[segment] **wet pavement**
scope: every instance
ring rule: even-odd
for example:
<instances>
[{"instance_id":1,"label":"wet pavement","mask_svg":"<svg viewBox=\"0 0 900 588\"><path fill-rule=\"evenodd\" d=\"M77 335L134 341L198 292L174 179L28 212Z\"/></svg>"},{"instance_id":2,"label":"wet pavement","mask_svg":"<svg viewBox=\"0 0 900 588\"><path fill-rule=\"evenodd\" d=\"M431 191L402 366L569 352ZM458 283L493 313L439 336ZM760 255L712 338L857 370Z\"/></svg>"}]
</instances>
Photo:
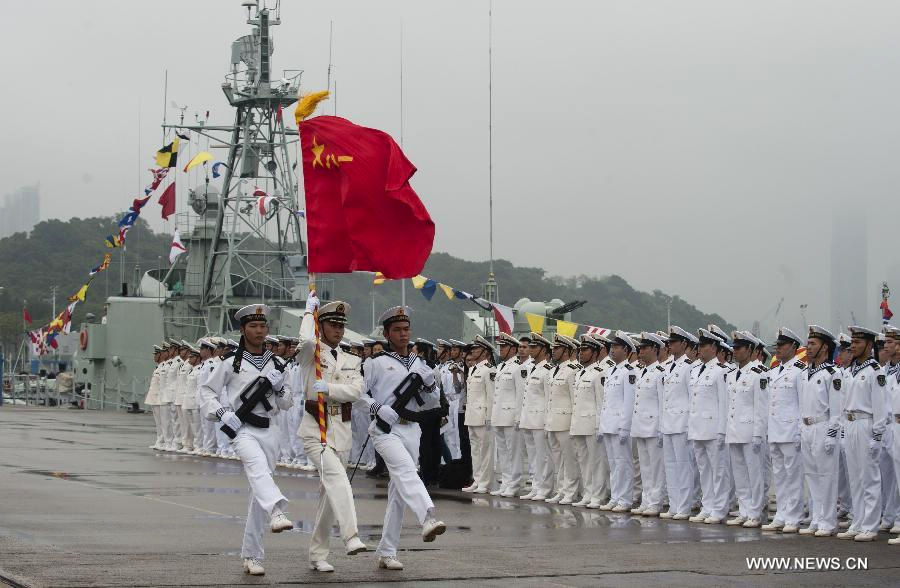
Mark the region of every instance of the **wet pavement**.
<instances>
[{"instance_id":1,"label":"wet pavement","mask_svg":"<svg viewBox=\"0 0 900 588\"><path fill-rule=\"evenodd\" d=\"M433 493L439 516L448 524L448 531L433 543L423 544L411 513L407 513L399 557L407 566L403 572L377 571L373 552L345 557L336 536L330 561L338 570L330 575L307 571L307 551L318 494L318 479L307 471L279 470L276 480L291 503L288 510L295 530L265 537L267 575L257 579L242 575L239 551L249 490L239 462L150 451L154 426L149 415L5 406L0 409L0 584L28 586L187 586L336 583L374 585L401 582L475 586L712 586L787 585L884 586L900 584L900 547L886 545L886 535L868 544L639 517L438 490ZM373 481L358 474L353 483L361 537L372 549L378 543L386 500L386 480ZM868 570L750 572L745 558L762 556L840 558L867 557Z\"/></svg>"}]
</instances>

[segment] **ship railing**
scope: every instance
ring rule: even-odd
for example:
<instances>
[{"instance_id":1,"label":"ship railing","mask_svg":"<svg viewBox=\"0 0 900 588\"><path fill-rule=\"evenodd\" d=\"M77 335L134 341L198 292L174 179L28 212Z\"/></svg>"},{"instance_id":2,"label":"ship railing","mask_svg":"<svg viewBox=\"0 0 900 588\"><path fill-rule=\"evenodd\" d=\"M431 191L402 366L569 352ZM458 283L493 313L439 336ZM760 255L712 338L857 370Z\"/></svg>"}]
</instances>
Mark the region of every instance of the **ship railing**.
<instances>
[{"instance_id":1,"label":"ship railing","mask_svg":"<svg viewBox=\"0 0 900 588\"><path fill-rule=\"evenodd\" d=\"M300 87L303 70L295 69L283 69L281 79L271 81L270 84L273 94L277 95L279 94L291 97L296 97ZM225 75L225 82L222 86L228 86L237 93L246 97L250 96L254 85L257 81L248 76L246 68L230 72Z\"/></svg>"},{"instance_id":2,"label":"ship railing","mask_svg":"<svg viewBox=\"0 0 900 588\"><path fill-rule=\"evenodd\" d=\"M4 377L2 392L4 405L58 406L67 405L69 393L61 392L55 379L32 374L13 374Z\"/></svg>"},{"instance_id":3,"label":"ship railing","mask_svg":"<svg viewBox=\"0 0 900 588\"><path fill-rule=\"evenodd\" d=\"M140 408L149 389L150 377L142 378L132 377L123 380L118 378L111 381L101 379L98 386L92 390L83 389L74 393L81 408L96 410L109 410L122 411L131 409L136 402Z\"/></svg>"}]
</instances>

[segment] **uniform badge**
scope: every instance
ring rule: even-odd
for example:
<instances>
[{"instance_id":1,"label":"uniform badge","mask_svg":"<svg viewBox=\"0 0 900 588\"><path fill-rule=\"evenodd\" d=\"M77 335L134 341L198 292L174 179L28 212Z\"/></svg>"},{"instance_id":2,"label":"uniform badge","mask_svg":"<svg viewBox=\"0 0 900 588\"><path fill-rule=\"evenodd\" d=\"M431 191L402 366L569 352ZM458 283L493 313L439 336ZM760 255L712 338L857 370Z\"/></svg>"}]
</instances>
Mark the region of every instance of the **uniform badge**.
<instances>
[{"instance_id":1,"label":"uniform badge","mask_svg":"<svg viewBox=\"0 0 900 588\"><path fill-rule=\"evenodd\" d=\"M632 375L629 375L629 383L633 385L636 381L636 377L634 374L630 374Z\"/></svg>"},{"instance_id":2,"label":"uniform badge","mask_svg":"<svg viewBox=\"0 0 900 588\"><path fill-rule=\"evenodd\" d=\"M491 372L489 375L491 381L494 381L496 376L496 374L495 372Z\"/></svg>"},{"instance_id":3,"label":"uniform badge","mask_svg":"<svg viewBox=\"0 0 900 588\"><path fill-rule=\"evenodd\" d=\"M767 388L768 380L767 378L760 378L759 384L760 388L760 389L764 390Z\"/></svg>"},{"instance_id":4,"label":"uniform badge","mask_svg":"<svg viewBox=\"0 0 900 588\"><path fill-rule=\"evenodd\" d=\"M606 378L607 377L603 376L601 378L601 385L604 385L605 387Z\"/></svg>"},{"instance_id":5,"label":"uniform badge","mask_svg":"<svg viewBox=\"0 0 900 588\"><path fill-rule=\"evenodd\" d=\"M527 369L524 369L520 370L520 376L523 378L527 377Z\"/></svg>"},{"instance_id":6,"label":"uniform badge","mask_svg":"<svg viewBox=\"0 0 900 588\"><path fill-rule=\"evenodd\" d=\"M879 385L883 387L884 386L886 385L886 376L883 374L879 374L877 377L877 381Z\"/></svg>"},{"instance_id":7,"label":"uniform badge","mask_svg":"<svg viewBox=\"0 0 900 588\"><path fill-rule=\"evenodd\" d=\"M834 389L839 391L841 388L841 379L837 378L833 379L833 385Z\"/></svg>"}]
</instances>

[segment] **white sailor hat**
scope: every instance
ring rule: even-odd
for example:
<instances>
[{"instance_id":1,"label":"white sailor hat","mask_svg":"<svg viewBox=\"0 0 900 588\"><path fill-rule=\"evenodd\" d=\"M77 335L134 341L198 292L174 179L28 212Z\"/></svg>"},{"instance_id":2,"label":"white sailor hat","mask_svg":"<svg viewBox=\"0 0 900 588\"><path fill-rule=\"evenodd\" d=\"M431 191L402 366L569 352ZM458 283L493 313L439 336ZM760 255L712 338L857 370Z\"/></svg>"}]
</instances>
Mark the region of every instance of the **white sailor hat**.
<instances>
[{"instance_id":1,"label":"white sailor hat","mask_svg":"<svg viewBox=\"0 0 900 588\"><path fill-rule=\"evenodd\" d=\"M828 343L833 345L836 344L836 338L829 330L817 325L809 325L808 330L808 337L821 339Z\"/></svg>"},{"instance_id":2,"label":"white sailor hat","mask_svg":"<svg viewBox=\"0 0 900 588\"><path fill-rule=\"evenodd\" d=\"M351 342L347 339L342 339L339 344L339 345L344 351L348 350L352 348L352 346Z\"/></svg>"},{"instance_id":3,"label":"white sailor hat","mask_svg":"<svg viewBox=\"0 0 900 588\"><path fill-rule=\"evenodd\" d=\"M239 347L239 343L231 339L227 339L226 342L227 346L234 348L238 348Z\"/></svg>"},{"instance_id":4,"label":"white sailor hat","mask_svg":"<svg viewBox=\"0 0 900 588\"><path fill-rule=\"evenodd\" d=\"M729 339L728 335L722 328L715 324L710 323L707 328L707 330L720 339L724 342L728 343Z\"/></svg>"},{"instance_id":5,"label":"white sailor hat","mask_svg":"<svg viewBox=\"0 0 900 588\"><path fill-rule=\"evenodd\" d=\"M410 322L410 316L412 309L406 306L396 306L388 309L380 316L379 321L384 327L386 327L396 322Z\"/></svg>"},{"instance_id":6,"label":"white sailor hat","mask_svg":"<svg viewBox=\"0 0 900 588\"><path fill-rule=\"evenodd\" d=\"M577 349L578 343L567 336L556 333L554 336L553 345L554 347L559 346L564 346L572 350Z\"/></svg>"},{"instance_id":7,"label":"white sailor hat","mask_svg":"<svg viewBox=\"0 0 900 588\"><path fill-rule=\"evenodd\" d=\"M163 341L157 346L160 347L161 352L162 351L166 351L169 349L170 345L168 341Z\"/></svg>"},{"instance_id":8,"label":"white sailor hat","mask_svg":"<svg viewBox=\"0 0 900 588\"><path fill-rule=\"evenodd\" d=\"M228 341L225 337L217 336L212 339L216 343L217 347L227 347L228 345Z\"/></svg>"},{"instance_id":9,"label":"white sailor hat","mask_svg":"<svg viewBox=\"0 0 900 588\"><path fill-rule=\"evenodd\" d=\"M192 345L188 345L187 348L189 352L189 354L199 355L200 354L200 350L196 347Z\"/></svg>"},{"instance_id":10,"label":"white sailor hat","mask_svg":"<svg viewBox=\"0 0 900 588\"><path fill-rule=\"evenodd\" d=\"M321 306L318 311L318 317L319 321L327 321L346 325L351 308L348 303L341 301L333 301Z\"/></svg>"},{"instance_id":11,"label":"white sailor hat","mask_svg":"<svg viewBox=\"0 0 900 588\"><path fill-rule=\"evenodd\" d=\"M495 347L486 339L480 335L476 335L471 345L473 347L479 346L487 350L492 353L496 353Z\"/></svg>"},{"instance_id":12,"label":"white sailor hat","mask_svg":"<svg viewBox=\"0 0 900 588\"><path fill-rule=\"evenodd\" d=\"M668 343L669 339L669 335L666 331L658 330L654 333L658 336L663 343L664 344Z\"/></svg>"},{"instance_id":13,"label":"white sailor hat","mask_svg":"<svg viewBox=\"0 0 900 588\"><path fill-rule=\"evenodd\" d=\"M890 325L885 325L883 328L884 333L887 338L896 339L894 340L900 339L900 328Z\"/></svg>"},{"instance_id":14,"label":"white sailor hat","mask_svg":"<svg viewBox=\"0 0 900 588\"><path fill-rule=\"evenodd\" d=\"M876 343L879 344L883 345L886 341L886 337L884 333L878 333L876 337Z\"/></svg>"},{"instance_id":15,"label":"white sailor hat","mask_svg":"<svg viewBox=\"0 0 900 588\"><path fill-rule=\"evenodd\" d=\"M593 349L600 349L604 344L593 335L589 334L582 334L579 339L579 347L589 347Z\"/></svg>"},{"instance_id":16,"label":"white sailor hat","mask_svg":"<svg viewBox=\"0 0 900 588\"><path fill-rule=\"evenodd\" d=\"M455 339L449 339L450 346L453 347L466 348L467 344L459 340Z\"/></svg>"},{"instance_id":17,"label":"white sailor hat","mask_svg":"<svg viewBox=\"0 0 900 588\"><path fill-rule=\"evenodd\" d=\"M656 333L648 332L641 332L640 337L638 344L639 347L654 345L660 348L664 345L663 341Z\"/></svg>"},{"instance_id":18,"label":"white sailor hat","mask_svg":"<svg viewBox=\"0 0 900 588\"><path fill-rule=\"evenodd\" d=\"M838 343L840 347L849 347L851 343L851 339L850 336L844 333L840 333L838 337Z\"/></svg>"},{"instance_id":19,"label":"white sailor hat","mask_svg":"<svg viewBox=\"0 0 900 588\"><path fill-rule=\"evenodd\" d=\"M450 346L449 342L444 339L440 338L437 338L436 341L437 346L441 347L441 346L445 347L449 347Z\"/></svg>"},{"instance_id":20,"label":"white sailor hat","mask_svg":"<svg viewBox=\"0 0 900 588\"><path fill-rule=\"evenodd\" d=\"M737 330L732 332L731 337L733 343L733 347L747 346L754 348L757 346L757 339L750 333L747 331Z\"/></svg>"},{"instance_id":21,"label":"white sailor hat","mask_svg":"<svg viewBox=\"0 0 900 588\"><path fill-rule=\"evenodd\" d=\"M608 337L598 332L589 335L595 340L602 346L608 350L612 342L609 337Z\"/></svg>"},{"instance_id":22,"label":"white sailor hat","mask_svg":"<svg viewBox=\"0 0 900 588\"><path fill-rule=\"evenodd\" d=\"M711 343L719 345L723 342L722 338L718 336L710 331L706 329L701 328L697 330L698 339L700 344Z\"/></svg>"},{"instance_id":23,"label":"white sailor hat","mask_svg":"<svg viewBox=\"0 0 900 588\"><path fill-rule=\"evenodd\" d=\"M531 342L532 337L531 333L527 333L520 334L518 337L519 342L525 341L529 343Z\"/></svg>"},{"instance_id":24,"label":"white sailor hat","mask_svg":"<svg viewBox=\"0 0 900 588\"><path fill-rule=\"evenodd\" d=\"M362 341L363 345L367 347L370 347L374 345L376 341L370 338L363 338Z\"/></svg>"},{"instance_id":25,"label":"white sailor hat","mask_svg":"<svg viewBox=\"0 0 900 588\"><path fill-rule=\"evenodd\" d=\"M851 338L861 337L862 338L866 338L871 340L875 340L878 334L876 331L860 326L853 325L849 327L850 334Z\"/></svg>"},{"instance_id":26,"label":"white sailor hat","mask_svg":"<svg viewBox=\"0 0 900 588\"><path fill-rule=\"evenodd\" d=\"M625 332L621 330L616 330L611 340L611 344L624 346L634 353L637 349L634 340Z\"/></svg>"},{"instance_id":27,"label":"white sailor hat","mask_svg":"<svg viewBox=\"0 0 900 588\"><path fill-rule=\"evenodd\" d=\"M174 347L176 349L180 348L182 345L182 343L176 339L170 338L168 341L170 347Z\"/></svg>"},{"instance_id":28,"label":"white sailor hat","mask_svg":"<svg viewBox=\"0 0 900 588\"><path fill-rule=\"evenodd\" d=\"M507 345L515 347L519 347L519 340L507 333L501 333L496 337L495 341L497 345Z\"/></svg>"},{"instance_id":29,"label":"white sailor hat","mask_svg":"<svg viewBox=\"0 0 900 588\"><path fill-rule=\"evenodd\" d=\"M192 347L192 344L189 342L185 340L181 340L180 345L183 348L188 348Z\"/></svg>"},{"instance_id":30,"label":"white sailor hat","mask_svg":"<svg viewBox=\"0 0 900 588\"><path fill-rule=\"evenodd\" d=\"M158 353L164 350L163 349L160 345L153 345L153 347L154 353Z\"/></svg>"},{"instance_id":31,"label":"white sailor hat","mask_svg":"<svg viewBox=\"0 0 900 588\"><path fill-rule=\"evenodd\" d=\"M727 351L729 353L733 353L734 351L733 347L726 342L725 343L724 341L720 343L720 349Z\"/></svg>"},{"instance_id":32,"label":"white sailor hat","mask_svg":"<svg viewBox=\"0 0 900 588\"><path fill-rule=\"evenodd\" d=\"M420 347L421 346L425 346L429 347L434 348L435 346L432 342L426 339L422 338L417 338L415 341L416 345Z\"/></svg>"},{"instance_id":33,"label":"white sailor hat","mask_svg":"<svg viewBox=\"0 0 900 588\"><path fill-rule=\"evenodd\" d=\"M239 321L241 326L243 326L250 322L260 321L267 322L267 318L271 308L264 304L253 304L242 307L242 308L235 312L234 318Z\"/></svg>"},{"instance_id":34,"label":"white sailor hat","mask_svg":"<svg viewBox=\"0 0 900 588\"><path fill-rule=\"evenodd\" d=\"M530 341L530 345L542 345L548 348L553 347L551 341L544 337L541 333L531 332L530 335L531 339Z\"/></svg>"},{"instance_id":35,"label":"white sailor hat","mask_svg":"<svg viewBox=\"0 0 900 588\"><path fill-rule=\"evenodd\" d=\"M795 343L799 346L802 346L805 342L797 335L793 331L786 327L781 327L777 332L775 346L786 343Z\"/></svg>"},{"instance_id":36,"label":"white sailor hat","mask_svg":"<svg viewBox=\"0 0 900 588\"><path fill-rule=\"evenodd\" d=\"M212 338L204 337L197 342L200 347L206 347L210 349L215 349L216 345L212 340Z\"/></svg>"},{"instance_id":37,"label":"white sailor hat","mask_svg":"<svg viewBox=\"0 0 900 588\"><path fill-rule=\"evenodd\" d=\"M278 344L279 342L279 338L273 335L267 335L264 340L265 342L274 344Z\"/></svg>"}]
</instances>

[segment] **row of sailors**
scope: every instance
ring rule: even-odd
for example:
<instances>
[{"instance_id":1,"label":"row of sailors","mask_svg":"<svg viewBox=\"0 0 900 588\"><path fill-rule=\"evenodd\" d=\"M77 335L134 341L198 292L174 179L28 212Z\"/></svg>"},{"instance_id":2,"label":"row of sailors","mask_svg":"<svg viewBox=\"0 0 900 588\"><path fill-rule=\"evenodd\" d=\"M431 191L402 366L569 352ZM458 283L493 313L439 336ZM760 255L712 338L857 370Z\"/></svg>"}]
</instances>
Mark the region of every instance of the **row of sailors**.
<instances>
[{"instance_id":1,"label":"row of sailors","mask_svg":"<svg viewBox=\"0 0 900 588\"><path fill-rule=\"evenodd\" d=\"M557 334L552 341L537 333L517 338L502 333L496 346L478 336L473 344L438 339L438 353L444 361L438 369L445 393L458 391L470 442L473 483L462 490L671 519L829 537L871 542L880 530L900 533L900 368L900 329L886 328L886 334L855 326L838 339L821 327L811 325L805 341L787 328L780 329L775 344L778 367L767 368L765 343L746 330L728 335L712 324L694 334L674 325L668 332L581 336L580 341ZM769 479L773 479L778 509L768 522ZM797 350L805 344L809 366L796 358ZM499 461L500 485L495 488L495 455ZM881 342L882 367L872 355ZM457 374L465 369L468 377L461 388ZM839 347L841 367L831 362ZM528 476L531 490L524 493Z\"/></svg>"},{"instance_id":2,"label":"row of sailors","mask_svg":"<svg viewBox=\"0 0 900 588\"><path fill-rule=\"evenodd\" d=\"M169 340L153 347L154 359L157 365L152 375L144 404L150 407L154 417L157 439L150 449L210 457L237 459L228 437L218 429L217 423L203 417L199 389L222 361L222 357L237 350L238 342L223 337L207 336L193 344L186 341ZM308 462L300 439L289 432L298 430L302 412L302 403L296 401L290 409L278 412L275 416L281 435L277 460L278 465L311 471L316 468ZM278 357L287 358L292 357L299 341L296 337L266 336L266 348ZM302 395L302 377L298 365L290 363L286 369L285 385L295 399ZM223 390L221 402L226 403L227 390Z\"/></svg>"}]
</instances>

